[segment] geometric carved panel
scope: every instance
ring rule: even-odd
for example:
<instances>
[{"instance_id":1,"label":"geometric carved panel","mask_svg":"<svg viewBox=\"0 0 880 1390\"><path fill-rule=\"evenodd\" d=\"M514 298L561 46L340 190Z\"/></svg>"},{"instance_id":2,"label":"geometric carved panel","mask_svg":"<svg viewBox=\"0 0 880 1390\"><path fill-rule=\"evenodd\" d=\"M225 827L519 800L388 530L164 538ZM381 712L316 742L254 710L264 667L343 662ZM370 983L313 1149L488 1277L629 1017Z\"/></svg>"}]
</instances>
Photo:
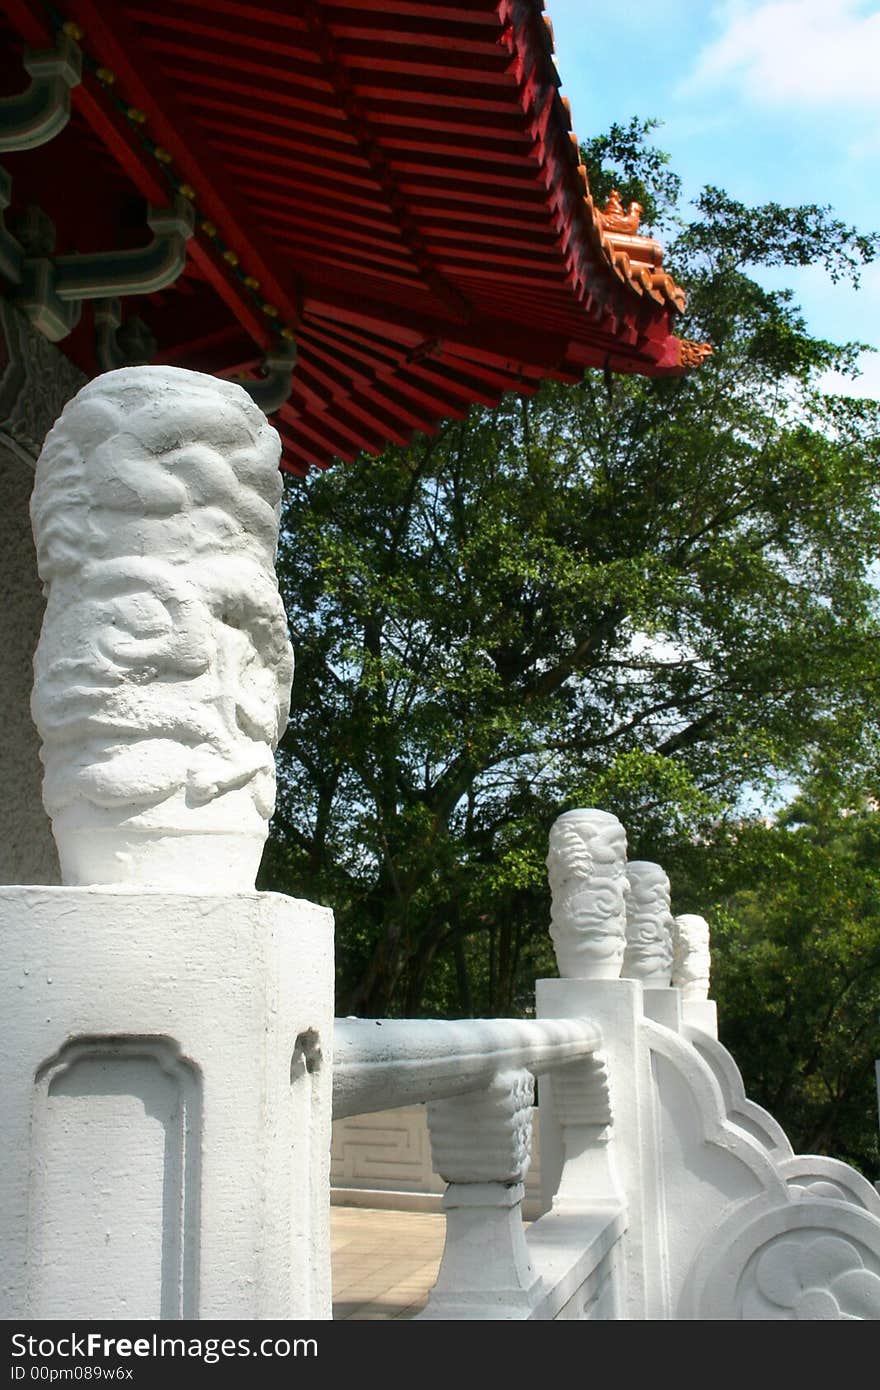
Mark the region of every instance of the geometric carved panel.
<instances>
[{"instance_id":1,"label":"geometric carved panel","mask_svg":"<svg viewBox=\"0 0 880 1390\"><path fill-rule=\"evenodd\" d=\"M90 1037L71 1041L41 1067L37 1075L32 1140L32 1191L29 1264L33 1317L57 1319L177 1319L198 1317L198 1205L200 1174L200 1077L171 1040L154 1037Z\"/></svg>"},{"instance_id":2,"label":"geometric carved panel","mask_svg":"<svg viewBox=\"0 0 880 1390\"><path fill-rule=\"evenodd\" d=\"M432 1171L430 1146L424 1106L416 1106L352 1117L334 1123L331 1153L331 1181L333 1186L409 1192L443 1192L446 1184Z\"/></svg>"},{"instance_id":3,"label":"geometric carved panel","mask_svg":"<svg viewBox=\"0 0 880 1390\"><path fill-rule=\"evenodd\" d=\"M407 1193L443 1193L447 1184L433 1171L426 1108L423 1104L339 1119L332 1124L331 1183L333 1187ZM526 1178L526 1190L536 1201L540 1194L539 1137L539 1111L536 1107L533 1113L532 1163Z\"/></svg>"}]
</instances>

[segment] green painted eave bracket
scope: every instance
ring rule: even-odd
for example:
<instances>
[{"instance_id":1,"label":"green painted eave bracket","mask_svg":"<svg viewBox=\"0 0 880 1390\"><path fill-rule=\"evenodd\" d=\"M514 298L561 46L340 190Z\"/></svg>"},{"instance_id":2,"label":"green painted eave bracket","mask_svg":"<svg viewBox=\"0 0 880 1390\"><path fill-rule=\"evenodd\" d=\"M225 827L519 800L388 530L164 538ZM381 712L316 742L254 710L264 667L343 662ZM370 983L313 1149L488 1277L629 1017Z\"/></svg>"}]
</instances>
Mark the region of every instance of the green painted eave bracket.
<instances>
[{"instance_id":1,"label":"green painted eave bracket","mask_svg":"<svg viewBox=\"0 0 880 1390\"><path fill-rule=\"evenodd\" d=\"M23 64L32 81L24 92L0 99L0 153L33 149L49 141L64 128L70 118L70 92L81 80L81 53L74 41L65 34L61 34L54 49L37 51L25 50Z\"/></svg>"},{"instance_id":2,"label":"green painted eave bracket","mask_svg":"<svg viewBox=\"0 0 880 1390\"><path fill-rule=\"evenodd\" d=\"M173 285L185 267L186 245L194 230L194 213L191 203L178 195L170 208L149 208L147 222L154 234L152 241L145 247L104 253L67 254L55 258L37 257L26 259L23 264L20 286L15 293L15 301L47 338L57 342L67 335L77 322L83 301L108 299L149 294Z\"/></svg>"},{"instance_id":3,"label":"green painted eave bracket","mask_svg":"<svg viewBox=\"0 0 880 1390\"><path fill-rule=\"evenodd\" d=\"M146 221L154 235L153 240L143 248L103 253L61 255L52 261L55 295L64 302L154 293L174 283L184 268L186 257L186 242L194 232L194 214L192 204L179 195L170 208L149 208Z\"/></svg>"},{"instance_id":4,"label":"green painted eave bracket","mask_svg":"<svg viewBox=\"0 0 880 1390\"><path fill-rule=\"evenodd\" d=\"M292 376L297 358L297 345L292 341L277 347L263 359L263 377L255 379L237 377L232 379L245 390L265 414L270 415L276 411L289 399L292 389Z\"/></svg>"}]
</instances>

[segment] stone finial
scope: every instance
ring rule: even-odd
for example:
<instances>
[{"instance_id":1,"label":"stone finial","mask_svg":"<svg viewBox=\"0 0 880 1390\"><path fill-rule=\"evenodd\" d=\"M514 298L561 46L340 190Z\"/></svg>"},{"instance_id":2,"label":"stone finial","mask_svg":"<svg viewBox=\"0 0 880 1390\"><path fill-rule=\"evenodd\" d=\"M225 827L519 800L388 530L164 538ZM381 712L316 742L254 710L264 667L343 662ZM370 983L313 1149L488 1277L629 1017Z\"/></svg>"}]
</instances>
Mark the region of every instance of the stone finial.
<instances>
[{"instance_id":1,"label":"stone finial","mask_svg":"<svg viewBox=\"0 0 880 1390\"><path fill-rule=\"evenodd\" d=\"M673 937L672 984L680 989L685 1000L704 1000L708 998L710 967L710 936L708 923L702 916L694 914L683 914L674 918Z\"/></svg>"},{"instance_id":2,"label":"stone finial","mask_svg":"<svg viewBox=\"0 0 880 1390\"><path fill-rule=\"evenodd\" d=\"M659 865L646 861L633 861L626 866L630 890L627 903L626 946L622 974L624 978L637 979L649 987L669 986L672 961L672 916L670 906L670 886L668 877Z\"/></svg>"},{"instance_id":3,"label":"stone finial","mask_svg":"<svg viewBox=\"0 0 880 1390\"><path fill-rule=\"evenodd\" d=\"M547 865L552 898L551 932L561 976L571 978L618 978L624 955L626 925L626 833L615 816L597 809L576 809L559 816L551 829Z\"/></svg>"},{"instance_id":4,"label":"stone finial","mask_svg":"<svg viewBox=\"0 0 880 1390\"><path fill-rule=\"evenodd\" d=\"M169 367L134 367L108 373L87 384L67 407L46 439L37 467L31 510L47 609L36 657L32 711L43 743L44 803L53 823L65 884L131 883L172 888L252 889L276 790L273 751L286 724L293 659L274 571L281 493L278 436L243 390L220 379Z\"/></svg>"}]
</instances>

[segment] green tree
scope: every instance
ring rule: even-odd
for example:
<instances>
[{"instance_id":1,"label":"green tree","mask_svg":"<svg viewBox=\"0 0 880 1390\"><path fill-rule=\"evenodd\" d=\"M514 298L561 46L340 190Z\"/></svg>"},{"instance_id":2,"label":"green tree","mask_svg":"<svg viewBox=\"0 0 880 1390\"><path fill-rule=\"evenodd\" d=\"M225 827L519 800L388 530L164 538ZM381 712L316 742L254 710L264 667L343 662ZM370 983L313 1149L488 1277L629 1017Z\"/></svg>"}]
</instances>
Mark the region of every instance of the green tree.
<instances>
[{"instance_id":1,"label":"green tree","mask_svg":"<svg viewBox=\"0 0 880 1390\"><path fill-rule=\"evenodd\" d=\"M551 819L571 805L600 805L621 815L635 855L664 857L682 839L707 830L745 787L803 773L821 748L860 775L875 764L880 624L867 566L880 547L877 487L880 407L819 392L816 381L829 367L852 367L857 349L813 339L788 293L764 290L754 276L760 264L823 263L832 275L852 273L878 246L820 209L746 208L708 189L669 245L667 260L690 294L683 335L711 340L715 354L700 371L679 380L587 377L573 388L549 383L532 399L513 397L401 449L288 484L280 570L298 661L292 721L280 752L280 796L261 882L332 904L336 912L340 1010L367 1014L506 1013L527 1008L533 976L550 967L543 862ZM673 227L678 187L664 157L646 145L650 124L633 123L586 148L595 187L613 181Z\"/></svg>"},{"instance_id":2,"label":"green tree","mask_svg":"<svg viewBox=\"0 0 880 1390\"><path fill-rule=\"evenodd\" d=\"M713 994L718 1000L721 1035L743 1071L749 1094L782 1119L796 1150L844 1157L874 1178L880 1169L874 1061L880 1054L880 818L875 802L846 795L841 788L818 776L772 825L758 820L720 829L711 845L680 850L677 879L684 900L708 913L712 924Z\"/></svg>"}]
</instances>

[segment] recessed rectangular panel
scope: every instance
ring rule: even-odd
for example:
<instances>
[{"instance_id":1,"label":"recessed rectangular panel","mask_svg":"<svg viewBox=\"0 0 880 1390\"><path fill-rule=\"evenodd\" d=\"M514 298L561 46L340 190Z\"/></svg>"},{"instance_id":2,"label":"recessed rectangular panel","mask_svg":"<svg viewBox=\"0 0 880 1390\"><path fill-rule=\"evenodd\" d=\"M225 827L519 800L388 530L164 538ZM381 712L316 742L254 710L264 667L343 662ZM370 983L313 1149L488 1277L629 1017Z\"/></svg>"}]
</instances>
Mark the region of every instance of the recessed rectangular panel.
<instances>
[{"instance_id":1,"label":"recessed rectangular panel","mask_svg":"<svg viewBox=\"0 0 880 1390\"><path fill-rule=\"evenodd\" d=\"M34 1177L30 1253L30 1276L34 1317L56 1319L148 1319L196 1317L197 1077L165 1039L94 1039L71 1043L40 1072L33 1138Z\"/></svg>"}]
</instances>

